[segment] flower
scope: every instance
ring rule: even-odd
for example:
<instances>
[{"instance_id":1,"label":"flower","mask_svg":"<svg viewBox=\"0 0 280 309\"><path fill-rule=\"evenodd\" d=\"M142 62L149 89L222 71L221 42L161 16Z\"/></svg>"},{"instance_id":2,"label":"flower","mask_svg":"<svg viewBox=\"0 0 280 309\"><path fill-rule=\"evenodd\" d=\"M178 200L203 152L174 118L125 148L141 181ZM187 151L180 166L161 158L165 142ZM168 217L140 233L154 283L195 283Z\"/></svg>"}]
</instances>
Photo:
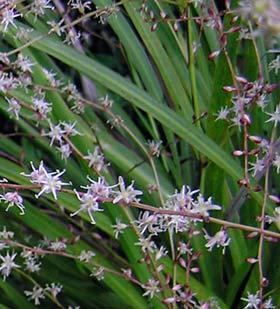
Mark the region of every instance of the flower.
<instances>
[{"instance_id":1,"label":"flower","mask_svg":"<svg viewBox=\"0 0 280 309\"><path fill-rule=\"evenodd\" d=\"M81 0L71 0L67 3L70 4L72 9L77 9L81 15L85 14L85 10L87 9L91 9L90 4L91 6L91 2L89 1L85 1L83 4Z\"/></svg>"},{"instance_id":2,"label":"flower","mask_svg":"<svg viewBox=\"0 0 280 309\"><path fill-rule=\"evenodd\" d=\"M50 146L52 146L54 142L54 141L58 141L61 145L63 137L66 132L63 128L62 128L60 123L54 126L50 121L49 124L50 129L48 133L43 133L42 136L49 136L47 137L51 138Z\"/></svg>"},{"instance_id":3,"label":"flower","mask_svg":"<svg viewBox=\"0 0 280 309\"><path fill-rule=\"evenodd\" d=\"M216 246L219 248L220 246L223 247L223 253L224 255L226 246L228 246L230 242L230 238L228 238L228 236L225 230L221 229L223 230L218 231L213 237L209 236L205 230L204 229L205 235L205 239L208 240L208 241L205 246L207 249L208 247L208 251L212 251L213 247Z\"/></svg>"},{"instance_id":4,"label":"flower","mask_svg":"<svg viewBox=\"0 0 280 309\"><path fill-rule=\"evenodd\" d=\"M240 299L248 303L247 304L244 308L245 309L249 308L258 309L261 302L261 299L259 297L258 292L255 294L250 294L248 291L247 294L247 298L242 298Z\"/></svg>"},{"instance_id":5,"label":"flower","mask_svg":"<svg viewBox=\"0 0 280 309\"><path fill-rule=\"evenodd\" d=\"M95 253L91 251L87 251L83 250L78 257L81 262L89 263L94 256L96 255Z\"/></svg>"},{"instance_id":6,"label":"flower","mask_svg":"<svg viewBox=\"0 0 280 309\"><path fill-rule=\"evenodd\" d=\"M66 245L64 241L55 240L57 241L52 241L49 246L48 248L51 250L56 251L64 251L66 249Z\"/></svg>"},{"instance_id":7,"label":"flower","mask_svg":"<svg viewBox=\"0 0 280 309\"><path fill-rule=\"evenodd\" d=\"M9 105L9 108L7 110L8 112L12 112L15 116L18 121L19 119L19 113L21 109L21 105L20 104L17 100L13 98L9 99L10 98L5 98Z\"/></svg>"},{"instance_id":8,"label":"flower","mask_svg":"<svg viewBox=\"0 0 280 309\"><path fill-rule=\"evenodd\" d=\"M280 70L280 55L279 55L275 58L277 59L272 60L269 64L269 71L274 70L275 74L278 75L278 70Z\"/></svg>"},{"instance_id":9,"label":"flower","mask_svg":"<svg viewBox=\"0 0 280 309\"><path fill-rule=\"evenodd\" d=\"M16 29L17 27L14 21L17 17L21 16L22 15L15 12L15 7L11 7L13 8L7 8L3 10L2 9L1 16L1 20L2 18L1 24L4 24L4 27L3 32L6 32L8 27L11 23Z\"/></svg>"},{"instance_id":10,"label":"flower","mask_svg":"<svg viewBox=\"0 0 280 309\"><path fill-rule=\"evenodd\" d=\"M38 262L38 259L32 255L27 258L26 259L24 262L25 266L26 265L25 269L30 272L32 273L37 272L39 272L41 267L41 262Z\"/></svg>"},{"instance_id":11,"label":"flower","mask_svg":"<svg viewBox=\"0 0 280 309\"><path fill-rule=\"evenodd\" d=\"M34 64L31 62L29 58L20 53L18 55L17 62L16 60L15 64L21 71L25 73L26 72L32 73L32 69L31 68Z\"/></svg>"},{"instance_id":12,"label":"flower","mask_svg":"<svg viewBox=\"0 0 280 309\"><path fill-rule=\"evenodd\" d=\"M120 191L115 191L114 193L115 197L113 201L114 205L115 204L121 201L126 203L127 204L131 203L132 202L139 202L139 199L136 198L137 195L142 195L143 193L143 192L139 190L135 190L133 186L134 186L134 180L126 189L125 184L123 179L120 175L118 184L120 188Z\"/></svg>"},{"instance_id":13,"label":"flower","mask_svg":"<svg viewBox=\"0 0 280 309\"><path fill-rule=\"evenodd\" d=\"M119 236L121 234L123 234L124 230L129 226L126 224L122 223L120 219L118 217L116 220L116 225L114 225L112 226L114 230L114 235L117 240Z\"/></svg>"},{"instance_id":14,"label":"flower","mask_svg":"<svg viewBox=\"0 0 280 309\"><path fill-rule=\"evenodd\" d=\"M72 152L71 148L69 144L61 144L57 149L60 153L61 154L61 158L66 161L70 156L72 153Z\"/></svg>"},{"instance_id":15,"label":"flower","mask_svg":"<svg viewBox=\"0 0 280 309\"><path fill-rule=\"evenodd\" d=\"M14 236L14 232L8 231L6 230L6 226L4 226L3 229L4 230L0 232L0 238L7 239L12 239Z\"/></svg>"},{"instance_id":16,"label":"flower","mask_svg":"<svg viewBox=\"0 0 280 309\"><path fill-rule=\"evenodd\" d=\"M37 285L35 285L32 291L24 291L24 293L28 298L30 300L34 300L35 305L40 305L40 299L45 299L44 290L43 288Z\"/></svg>"},{"instance_id":17,"label":"flower","mask_svg":"<svg viewBox=\"0 0 280 309\"><path fill-rule=\"evenodd\" d=\"M5 256L0 255L0 260L1 258L2 262L0 266L0 270L2 275L3 275L5 281L6 279L10 274L13 268L19 268L20 266L15 263L14 260L17 254L13 252L11 256L9 252L7 252Z\"/></svg>"},{"instance_id":18,"label":"flower","mask_svg":"<svg viewBox=\"0 0 280 309\"><path fill-rule=\"evenodd\" d=\"M151 240L152 235L150 235L146 238L143 237L139 238L139 242L135 243L135 245L140 246L144 254L145 253L154 253L154 252L157 248L155 242Z\"/></svg>"},{"instance_id":19,"label":"flower","mask_svg":"<svg viewBox=\"0 0 280 309\"><path fill-rule=\"evenodd\" d=\"M88 165L91 169L92 166L97 172L100 172L103 168L105 164L104 160L104 156L103 155L100 151L100 148L98 147L96 147L93 153L89 152L88 151L88 155L83 157L84 159L89 161L88 164Z\"/></svg>"},{"instance_id":20,"label":"flower","mask_svg":"<svg viewBox=\"0 0 280 309\"><path fill-rule=\"evenodd\" d=\"M62 186L65 185L69 185L72 183L65 183L60 180L60 176L64 174L65 170L61 172L57 170L58 171L48 173L45 168L43 163L41 160L41 162L38 169L35 168L32 162L31 161L31 166L33 170L30 174L20 173L23 175L30 178L30 182L41 185L41 191L36 195L36 199L44 193L52 193L55 200L57 200L57 191L60 191Z\"/></svg>"},{"instance_id":21,"label":"flower","mask_svg":"<svg viewBox=\"0 0 280 309\"><path fill-rule=\"evenodd\" d=\"M206 200L204 198L202 195L203 194L199 194L196 201L193 204L193 209L191 210L193 213L197 213L200 214L205 217L209 216L209 210L221 210L221 207L212 203L212 201L211 197Z\"/></svg>"},{"instance_id":22,"label":"flower","mask_svg":"<svg viewBox=\"0 0 280 309\"><path fill-rule=\"evenodd\" d=\"M24 215L24 208L25 208L23 204L23 199L19 194L19 193L15 191L16 192L8 192L3 195L0 195L0 200L3 200L4 202L4 203L8 204L6 211L8 211L10 207L17 206L20 210L20 215Z\"/></svg>"},{"instance_id":23,"label":"flower","mask_svg":"<svg viewBox=\"0 0 280 309\"><path fill-rule=\"evenodd\" d=\"M94 268L90 276L92 276L96 277L97 280L100 281L104 279L104 276L105 268L101 266L97 268Z\"/></svg>"},{"instance_id":24,"label":"flower","mask_svg":"<svg viewBox=\"0 0 280 309\"><path fill-rule=\"evenodd\" d=\"M45 10L47 9L51 9L55 8L51 5L50 4L51 0L34 0L31 6L31 12L34 13L35 17L40 16L45 14Z\"/></svg>"},{"instance_id":25,"label":"flower","mask_svg":"<svg viewBox=\"0 0 280 309\"><path fill-rule=\"evenodd\" d=\"M61 291L63 287L61 284L51 283L50 285L48 284L46 285L45 292L49 292L52 296L54 298L58 297L57 296Z\"/></svg>"},{"instance_id":26,"label":"flower","mask_svg":"<svg viewBox=\"0 0 280 309\"><path fill-rule=\"evenodd\" d=\"M160 153L160 147L162 143L162 141L157 141L159 142L153 141L148 141L149 153L152 157L153 156L159 157Z\"/></svg>"},{"instance_id":27,"label":"flower","mask_svg":"<svg viewBox=\"0 0 280 309\"><path fill-rule=\"evenodd\" d=\"M252 167L248 169L253 171L253 176L255 177L257 173L262 171L265 167L265 164L263 159L256 158L256 162L254 163L250 163L249 161L249 163Z\"/></svg>"},{"instance_id":28,"label":"flower","mask_svg":"<svg viewBox=\"0 0 280 309\"><path fill-rule=\"evenodd\" d=\"M33 110L37 113L37 116L38 120L42 120L47 119L47 114L52 111L51 104L46 101L45 101L44 97L34 97L32 101L33 106Z\"/></svg>"},{"instance_id":29,"label":"flower","mask_svg":"<svg viewBox=\"0 0 280 309\"><path fill-rule=\"evenodd\" d=\"M265 122L269 122L273 121L274 122L274 126L276 127L278 123L279 121L280 123L280 106L279 104L276 108L274 113L267 113L270 117L271 115L270 119L269 119Z\"/></svg>"},{"instance_id":30,"label":"flower","mask_svg":"<svg viewBox=\"0 0 280 309\"><path fill-rule=\"evenodd\" d=\"M80 194L75 190L74 191L80 202L81 200L80 208L75 212L70 214L70 216L74 216L81 212L82 211L86 210L90 218L92 224L94 224L96 223L93 217L92 213L94 212L98 212L103 211L103 210L99 208L99 204L97 201L97 197L90 193L89 192Z\"/></svg>"},{"instance_id":31,"label":"flower","mask_svg":"<svg viewBox=\"0 0 280 309\"><path fill-rule=\"evenodd\" d=\"M111 192L111 188L116 187L114 186L109 186L107 185L104 177L98 177L98 180L96 181L92 179L88 176L87 179L92 183L88 186L81 186L81 188L87 189L89 193L96 197L97 200L102 200L108 198Z\"/></svg>"},{"instance_id":32,"label":"flower","mask_svg":"<svg viewBox=\"0 0 280 309\"><path fill-rule=\"evenodd\" d=\"M273 161L273 166L277 167L276 168L277 174L280 173L280 155L277 153L275 156L274 160Z\"/></svg>"},{"instance_id":33,"label":"flower","mask_svg":"<svg viewBox=\"0 0 280 309\"><path fill-rule=\"evenodd\" d=\"M142 288L146 291L143 294L143 296L148 296L152 299L153 298L155 294L160 292L159 285L159 281L157 281L154 279L149 279L147 283L144 285L142 285Z\"/></svg>"}]
</instances>

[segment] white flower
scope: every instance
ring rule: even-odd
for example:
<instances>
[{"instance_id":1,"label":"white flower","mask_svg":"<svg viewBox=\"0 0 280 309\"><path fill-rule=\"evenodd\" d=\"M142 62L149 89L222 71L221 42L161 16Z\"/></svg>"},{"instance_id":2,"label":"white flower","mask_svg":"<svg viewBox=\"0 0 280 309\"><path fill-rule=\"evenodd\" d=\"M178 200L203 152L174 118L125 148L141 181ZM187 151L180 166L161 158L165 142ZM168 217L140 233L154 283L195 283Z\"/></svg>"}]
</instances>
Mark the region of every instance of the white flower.
<instances>
[{"instance_id":1,"label":"white flower","mask_svg":"<svg viewBox=\"0 0 280 309\"><path fill-rule=\"evenodd\" d=\"M193 207L192 212L200 214L205 217L209 216L208 210L221 210L221 207L212 203L212 201L211 197L206 200L204 198L201 194L199 194L196 201L193 203Z\"/></svg>"},{"instance_id":2,"label":"white flower","mask_svg":"<svg viewBox=\"0 0 280 309\"><path fill-rule=\"evenodd\" d=\"M2 18L1 24L4 24L4 28L3 31L6 32L8 27L10 24L14 26L16 29L16 25L14 21L17 17L21 16L22 15L15 12L15 7L11 7L13 8L7 8L3 10L2 9L1 16L1 20Z\"/></svg>"},{"instance_id":3,"label":"white flower","mask_svg":"<svg viewBox=\"0 0 280 309\"><path fill-rule=\"evenodd\" d=\"M3 229L4 230L0 232L0 238L7 239L12 239L14 236L14 232L8 231L6 230L6 226L4 226Z\"/></svg>"},{"instance_id":4,"label":"white flower","mask_svg":"<svg viewBox=\"0 0 280 309\"><path fill-rule=\"evenodd\" d=\"M26 270L32 273L37 272L39 272L41 268L41 262L38 262L37 258L36 258L32 256L27 258L26 259L24 262L25 266L26 264L25 270Z\"/></svg>"},{"instance_id":5,"label":"white flower","mask_svg":"<svg viewBox=\"0 0 280 309\"><path fill-rule=\"evenodd\" d=\"M20 104L16 99L12 98L10 99L6 97L5 100L6 98L6 100L9 104L9 108L7 110L8 112L12 112L15 116L18 121L19 119L19 113L21 109L21 105Z\"/></svg>"},{"instance_id":6,"label":"white flower","mask_svg":"<svg viewBox=\"0 0 280 309\"><path fill-rule=\"evenodd\" d=\"M116 239L118 239L120 234L123 234L124 230L129 226L126 224L122 223L120 219L118 217L116 220L116 225L114 225L112 226L114 230L114 235Z\"/></svg>"},{"instance_id":7,"label":"white flower","mask_svg":"<svg viewBox=\"0 0 280 309\"><path fill-rule=\"evenodd\" d=\"M57 296L61 291L63 287L61 284L52 283L49 285L48 283L46 286L45 291L50 293L54 299L55 298L57 297Z\"/></svg>"},{"instance_id":8,"label":"white flower","mask_svg":"<svg viewBox=\"0 0 280 309\"><path fill-rule=\"evenodd\" d=\"M148 144L149 148L149 152L151 156L154 156L159 157L160 153L160 147L162 143L162 141L157 141L159 142L153 141L149 141Z\"/></svg>"},{"instance_id":9,"label":"white flower","mask_svg":"<svg viewBox=\"0 0 280 309\"><path fill-rule=\"evenodd\" d=\"M54 88L58 88L60 85L60 81L55 78L56 74L56 73L53 72L48 70L45 68L42 69L44 73L45 74L47 79L50 83L50 86ZM49 24L50 24L50 22L46 22Z\"/></svg>"},{"instance_id":10,"label":"white flower","mask_svg":"<svg viewBox=\"0 0 280 309\"><path fill-rule=\"evenodd\" d=\"M70 183L66 183L62 182L59 178L61 175L65 173L65 169L61 172L57 171L52 173L47 173L44 169L46 178L39 183L42 185L41 191L36 195L36 199L44 193L52 193L55 200L57 200L57 191L60 191L62 186L65 185L70 185Z\"/></svg>"},{"instance_id":11,"label":"white flower","mask_svg":"<svg viewBox=\"0 0 280 309\"><path fill-rule=\"evenodd\" d=\"M92 213L97 212L103 211L103 210L99 208L99 204L96 197L90 193L83 193L80 195L75 189L74 191L75 193L80 202L81 202L80 207L76 212L70 214L70 216L74 216L81 212L82 211L87 211L88 214L91 220L91 223L94 224L96 223L93 217Z\"/></svg>"},{"instance_id":12,"label":"white flower","mask_svg":"<svg viewBox=\"0 0 280 309\"><path fill-rule=\"evenodd\" d=\"M212 251L213 247L216 246L219 248L220 246L223 247L223 254L225 253L225 249L227 245L228 246L230 242L230 238L228 238L228 236L225 230L221 230L216 233L213 237L209 236L205 230L204 229L205 235L205 239L208 240L208 241L205 246L207 249L208 247L208 251Z\"/></svg>"},{"instance_id":13,"label":"white flower","mask_svg":"<svg viewBox=\"0 0 280 309\"><path fill-rule=\"evenodd\" d=\"M61 126L60 124L55 125L55 127L50 121L49 124L50 129L48 133L43 133L42 136L49 136L47 137L51 138L50 146L52 146L54 142L54 141L58 141L61 145L63 137L63 136L66 132Z\"/></svg>"},{"instance_id":14,"label":"white flower","mask_svg":"<svg viewBox=\"0 0 280 309\"><path fill-rule=\"evenodd\" d=\"M104 279L104 276L105 268L101 266L102 267L94 268L90 276L92 276L96 277L97 280L100 281Z\"/></svg>"},{"instance_id":15,"label":"white flower","mask_svg":"<svg viewBox=\"0 0 280 309\"><path fill-rule=\"evenodd\" d=\"M142 191L136 190L134 188L134 180L126 189L125 184L123 179L120 175L118 185L119 185L120 191L114 191L114 195L116 196L113 201L114 205L115 204L121 201L126 203L127 204L131 203L132 202L139 202L139 199L136 198L137 195L142 195L143 193Z\"/></svg>"},{"instance_id":16,"label":"white flower","mask_svg":"<svg viewBox=\"0 0 280 309\"><path fill-rule=\"evenodd\" d=\"M99 200L100 200L108 198L111 192L111 188L116 187L114 186L109 186L107 185L104 177L98 177L98 179L99 180L95 181L88 176L87 179L92 183L88 186L81 186L81 188L87 189L89 193L96 197L98 201Z\"/></svg>"},{"instance_id":17,"label":"white flower","mask_svg":"<svg viewBox=\"0 0 280 309\"><path fill-rule=\"evenodd\" d=\"M151 234L157 235L157 233L159 233L163 231L160 227L159 224L159 216L153 213L154 214L150 214L149 210L144 212L140 212L140 213L137 220L134 221L134 223L137 227L139 230L141 235L142 235L147 231Z\"/></svg>"},{"instance_id":18,"label":"white flower","mask_svg":"<svg viewBox=\"0 0 280 309\"><path fill-rule=\"evenodd\" d=\"M24 291L24 293L28 298L30 300L34 300L35 305L40 305L40 299L45 299L44 290L42 287L35 285L32 291Z\"/></svg>"},{"instance_id":19,"label":"white flower","mask_svg":"<svg viewBox=\"0 0 280 309\"><path fill-rule=\"evenodd\" d=\"M158 250L156 254L155 259L157 261L162 258L162 257L167 255L168 253L167 249L163 246L161 246L159 250Z\"/></svg>"},{"instance_id":20,"label":"white flower","mask_svg":"<svg viewBox=\"0 0 280 309\"><path fill-rule=\"evenodd\" d=\"M154 252L157 248L155 242L151 240L152 235L150 235L146 238L143 237L139 238L139 242L135 243L135 245L140 246L144 254L145 253L154 253Z\"/></svg>"},{"instance_id":21,"label":"white flower","mask_svg":"<svg viewBox=\"0 0 280 309\"><path fill-rule=\"evenodd\" d=\"M143 295L144 296L148 296L152 299L153 298L155 294L160 292L159 285L159 281L157 281L154 279L149 279L147 283L144 285L142 285L142 287L145 291Z\"/></svg>"},{"instance_id":22,"label":"white flower","mask_svg":"<svg viewBox=\"0 0 280 309\"><path fill-rule=\"evenodd\" d=\"M16 60L15 65L23 72L27 72L32 73L32 69L31 68L34 64L31 62L29 58L24 56L24 55L20 53L19 52L17 62Z\"/></svg>"},{"instance_id":23,"label":"white flower","mask_svg":"<svg viewBox=\"0 0 280 309\"><path fill-rule=\"evenodd\" d=\"M89 152L88 151L88 155L83 157L84 159L89 161L88 164L89 167L93 167L97 172L100 172L103 168L105 164L104 160L104 156L103 155L100 151L100 148L98 147L96 147L93 153Z\"/></svg>"},{"instance_id":24,"label":"white flower","mask_svg":"<svg viewBox=\"0 0 280 309\"><path fill-rule=\"evenodd\" d=\"M255 294L251 294L248 292L246 293L248 294L247 298L242 298L240 299L244 301L248 303L247 304L244 308L244 309L248 309L252 308L254 309L258 309L261 302L261 299L259 297L258 292Z\"/></svg>"},{"instance_id":25,"label":"white flower","mask_svg":"<svg viewBox=\"0 0 280 309\"><path fill-rule=\"evenodd\" d=\"M280 155L277 153L273 161L273 166L277 167L276 168L277 174L280 173Z\"/></svg>"},{"instance_id":26,"label":"white flower","mask_svg":"<svg viewBox=\"0 0 280 309\"><path fill-rule=\"evenodd\" d=\"M61 154L61 158L66 161L70 156L72 153L72 152L71 148L69 144L61 144L57 149L60 153Z\"/></svg>"},{"instance_id":27,"label":"white flower","mask_svg":"<svg viewBox=\"0 0 280 309\"><path fill-rule=\"evenodd\" d=\"M52 241L49 246L48 248L51 250L56 251L64 251L66 248L67 247L64 241L55 240L57 241Z\"/></svg>"},{"instance_id":28,"label":"white flower","mask_svg":"<svg viewBox=\"0 0 280 309\"><path fill-rule=\"evenodd\" d=\"M75 129L76 123L77 122L69 123L65 122L61 122L62 127L63 125L63 129L64 131L66 136L70 136L83 135Z\"/></svg>"},{"instance_id":29,"label":"white flower","mask_svg":"<svg viewBox=\"0 0 280 309\"><path fill-rule=\"evenodd\" d=\"M32 101L34 111L38 114L37 115L38 120L42 120L47 119L47 114L52 111L51 104L46 101L45 101L44 97L38 98L40 97L34 97Z\"/></svg>"},{"instance_id":30,"label":"white flower","mask_svg":"<svg viewBox=\"0 0 280 309\"><path fill-rule=\"evenodd\" d=\"M16 206L20 209L20 213L22 216L25 212L24 211L23 199L19 194L19 193L15 191L16 192L8 192L3 195L0 195L0 200L3 200L5 204L8 204L6 211L8 211L10 207Z\"/></svg>"},{"instance_id":31,"label":"white flower","mask_svg":"<svg viewBox=\"0 0 280 309\"><path fill-rule=\"evenodd\" d=\"M18 85L18 80L13 77L13 75L9 74L4 72L4 73L0 71L0 91L4 93L5 93L10 90L16 88Z\"/></svg>"},{"instance_id":32,"label":"white flower","mask_svg":"<svg viewBox=\"0 0 280 309\"><path fill-rule=\"evenodd\" d=\"M280 70L280 55L279 55L275 58L277 59L272 60L269 64L269 71L274 70L275 74L278 75L278 70Z\"/></svg>"},{"instance_id":33,"label":"white flower","mask_svg":"<svg viewBox=\"0 0 280 309\"><path fill-rule=\"evenodd\" d=\"M82 0L71 0L67 3L70 4L72 9L77 9L82 15L85 14L85 10L87 9L91 9L91 2L89 1L85 1L83 4Z\"/></svg>"},{"instance_id":34,"label":"white flower","mask_svg":"<svg viewBox=\"0 0 280 309\"><path fill-rule=\"evenodd\" d=\"M270 119L269 119L265 122L272 122L270 121L274 122L274 126L276 127L278 123L279 121L280 123L280 106L279 104L276 108L274 113L267 113L270 117L271 115Z\"/></svg>"},{"instance_id":35,"label":"white flower","mask_svg":"<svg viewBox=\"0 0 280 309\"><path fill-rule=\"evenodd\" d=\"M89 263L94 256L96 255L95 253L91 251L87 251L83 250L78 257L81 262Z\"/></svg>"},{"instance_id":36,"label":"white flower","mask_svg":"<svg viewBox=\"0 0 280 309\"><path fill-rule=\"evenodd\" d=\"M252 167L248 169L253 171L253 176L255 177L257 173L262 171L265 167L264 160L262 159L257 158L255 163L250 163L249 161L249 163Z\"/></svg>"},{"instance_id":37,"label":"white flower","mask_svg":"<svg viewBox=\"0 0 280 309\"><path fill-rule=\"evenodd\" d=\"M45 10L47 9L51 9L55 8L51 5L50 4L51 0L34 0L32 4L30 12L34 13L35 17L40 16L45 14Z\"/></svg>"},{"instance_id":38,"label":"white flower","mask_svg":"<svg viewBox=\"0 0 280 309\"><path fill-rule=\"evenodd\" d=\"M265 309L272 309L276 308L272 303L272 298L270 297L264 302L263 307Z\"/></svg>"},{"instance_id":39,"label":"white flower","mask_svg":"<svg viewBox=\"0 0 280 309\"><path fill-rule=\"evenodd\" d=\"M19 268L20 266L15 263L14 260L17 254L15 253L14 252L11 256L8 251L5 256L0 255L0 260L1 258L2 262L0 266L0 271L4 278L3 278L5 282L5 280L10 274L13 268Z\"/></svg>"},{"instance_id":40,"label":"white flower","mask_svg":"<svg viewBox=\"0 0 280 309\"><path fill-rule=\"evenodd\" d=\"M65 183L63 182L59 179L61 175L65 173L65 170L61 171L63 172L58 171L58 170L54 172L48 173L45 168L42 161L41 162L38 169L35 169L35 168L32 162L31 161L31 165L33 170L30 174L20 173L23 175L30 178L30 182L41 185L41 191L36 195L36 199L44 193L52 193L55 200L57 200L57 191L60 191L62 186L65 185L70 185L70 183Z\"/></svg>"}]
</instances>

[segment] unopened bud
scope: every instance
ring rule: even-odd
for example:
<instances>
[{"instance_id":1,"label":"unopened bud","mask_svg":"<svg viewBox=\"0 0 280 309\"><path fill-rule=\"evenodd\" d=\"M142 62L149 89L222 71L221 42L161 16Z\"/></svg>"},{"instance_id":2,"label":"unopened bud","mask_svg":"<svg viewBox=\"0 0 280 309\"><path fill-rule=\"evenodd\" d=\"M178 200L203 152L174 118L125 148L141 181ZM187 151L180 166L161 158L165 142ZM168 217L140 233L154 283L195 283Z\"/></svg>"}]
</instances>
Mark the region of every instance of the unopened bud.
<instances>
[{"instance_id":1,"label":"unopened bud","mask_svg":"<svg viewBox=\"0 0 280 309\"><path fill-rule=\"evenodd\" d=\"M235 87L229 86L224 86L223 89L225 92L233 92L237 90Z\"/></svg>"},{"instance_id":2,"label":"unopened bud","mask_svg":"<svg viewBox=\"0 0 280 309\"><path fill-rule=\"evenodd\" d=\"M258 234L258 232L252 232L248 234L247 237L249 239L255 238Z\"/></svg>"},{"instance_id":3,"label":"unopened bud","mask_svg":"<svg viewBox=\"0 0 280 309\"><path fill-rule=\"evenodd\" d=\"M179 28L178 25L178 24L176 21L173 25L173 28L175 32L177 32Z\"/></svg>"},{"instance_id":4,"label":"unopened bud","mask_svg":"<svg viewBox=\"0 0 280 309\"><path fill-rule=\"evenodd\" d=\"M269 195L269 199L276 203L276 204L280 205L280 197L278 196L273 195Z\"/></svg>"},{"instance_id":5,"label":"unopened bud","mask_svg":"<svg viewBox=\"0 0 280 309\"><path fill-rule=\"evenodd\" d=\"M151 26L151 30L152 32L156 31L156 30L158 26L158 25L159 24L155 23Z\"/></svg>"},{"instance_id":6,"label":"unopened bud","mask_svg":"<svg viewBox=\"0 0 280 309\"><path fill-rule=\"evenodd\" d=\"M258 262L258 259L250 257L251 258L247 258L246 261L251 264L254 264Z\"/></svg>"},{"instance_id":7,"label":"unopened bud","mask_svg":"<svg viewBox=\"0 0 280 309\"><path fill-rule=\"evenodd\" d=\"M193 273L199 273L200 271L201 270L197 267L194 267L189 270Z\"/></svg>"},{"instance_id":8,"label":"unopened bud","mask_svg":"<svg viewBox=\"0 0 280 309\"><path fill-rule=\"evenodd\" d=\"M262 277L262 284L261 282L262 286L263 287L267 287L269 284L269 280L268 279L264 277L263 279Z\"/></svg>"},{"instance_id":9,"label":"unopened bud","mask_svg":"<svg viewBox=\"0 0 280 309\"><path fill-rule=\"evenodd\" d=\"M241 123L245 126L247 126L251 124L251 120L248 114L244 114L241 119Z\"/></svg>"},{"instance_id":10,"label":"unopened bud","mask_svg":"<svg viewBox=\"0 0 280 309\"><path fill-rule=\"evenodd\" d=\"M166 19L167 18L167 14L163 11L160 11L160 15L162 19Z\"/></svg>"},{"instance_id":11,"label":"unopened bud","mask_svg":"<svg viewBox=\"0 0 280 309\"><path fill-rule=\"evenodd\" d=\"M248 82L249 81L245 78L240 76L236 76L236 80L241 83L243 84L247 84Z\"/></svg>"},{"instance_id":12,"label":"unopened bud","mask_svg":"<svg viewBox=\"0 0 280 309\"><path fill-rule=\"evenodd\" d=\"M235 150L234 152L233 150L233 155L237 157L244 155L244 151L240 150Z\"/></svg>"},{"instance_id":13,"label":"unopened bud","mask_svg":"<svg viewBox=\"0 0 280 309\"><path fill-rule=\"evenodd\" d=\"M185 260L182 258L180 258L179 261L180 265L184 268L186 268L187 265L186 264Z\"/></svg>"},{"instance_id":14,"label":"unopened bud","mask_svg":"<svg viewBox=\"0 0 280 309\"><path fill-rule=\"evenodd\" d=\"M241 186L243 186L247 187L249 183L247 179L243 178L243 179L238 180L238 184Z\"/></svg>"},{"instance_id":15,"label":"unopened bud","mask_svg":"<svg viewBox=\"0 0 280 309\"><path fill-rule=\"evenodd\" d=\"M239 17L240 16L235 16L231 19L230 23L232 24L236 23Z\"/></svg>"},{"instance_id":16,"label":"unopened bud","mask_svg":"<svg viewBox=\"0 0 280 309\"><path fill-rule=\"evenodd\" d=\"M269 242L276 243L280 240L279 239L274 237L266 236L264 236L264 239Z\"/></svg>"},{"instance_id":17,"label":"unopened bud","mask_svg":"<svg viewBox=\"0 0 280 309\"><path fill-rule=\"evenodd\" d=\"M208 56L208 60L213 60L220 54L220 50L216 51L215 51L209 54Z\"/></svg>"},{"instance_id":18,"label":"unopened bud","mask_svg":"<svg viewBox=\"0 0 280 309\"><path fill-rule=\"evenodd\" d=\"M157 267L157 271L158 273L162 271L164 269L164 265L162 264Z\"/></svg>"},{"instance_id":19,"label":"unopened bud","mask_svg":"<svg viewBox=\"0 0 280 309\"><path fill-rule=\"evenodd\" d=\"M181 285L178 284L176 285L172 288L172 291L176 292L177 291L181 289Z\"/></svg>"},{"instance_id":20,"label":"unopened bud","mask_svg":"<svg viewBox=\"0 0 280 309\"><path fill-rule=\"evenodd\" d=\"M257 144L261 143L262 142L262 138L258 136L248 136L248 139L253 142Z\"/></svg>"}]
</instances>

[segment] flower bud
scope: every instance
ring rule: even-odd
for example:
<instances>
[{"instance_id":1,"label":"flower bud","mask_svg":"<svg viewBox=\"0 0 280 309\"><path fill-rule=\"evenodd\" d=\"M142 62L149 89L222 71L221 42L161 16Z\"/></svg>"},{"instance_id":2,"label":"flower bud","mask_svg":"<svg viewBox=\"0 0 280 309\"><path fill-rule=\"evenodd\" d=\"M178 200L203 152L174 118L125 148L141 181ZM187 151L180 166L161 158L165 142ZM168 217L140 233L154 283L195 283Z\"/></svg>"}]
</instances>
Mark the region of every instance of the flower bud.
<instances>
[{"instance_id":1,"label":"flower bud","mask_svg":"<svg viewBox=\"0 0 280 309\"><path fill-rule=\"evenodd\" d=\"M244 155L244 151L240 150L237 150L233 151L233 156L239 157L240 156Z\"/></svg>"},{"instance_id":2,"label":"flower bud","mask_svg":"<svg viewBox=\"0 0 280 309\"><path fill-rule=\"evenodd\" d=\"M246 259L247 262L251 264L254 264L258 262L258 259L250 257Z\"/></svg>"}]
</instances>

